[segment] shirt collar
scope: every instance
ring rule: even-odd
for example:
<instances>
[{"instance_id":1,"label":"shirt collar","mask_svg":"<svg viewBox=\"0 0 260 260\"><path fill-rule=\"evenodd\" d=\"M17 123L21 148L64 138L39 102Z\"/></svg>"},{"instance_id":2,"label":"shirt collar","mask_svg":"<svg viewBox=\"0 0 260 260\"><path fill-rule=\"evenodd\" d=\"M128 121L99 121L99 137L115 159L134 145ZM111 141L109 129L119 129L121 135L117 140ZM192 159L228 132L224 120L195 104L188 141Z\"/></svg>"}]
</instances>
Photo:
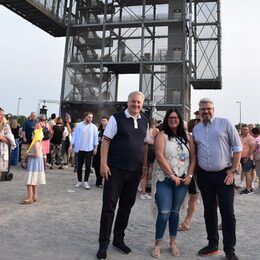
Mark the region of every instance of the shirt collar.
<instances>
[{"instance_id":1,"label":"shirt collar","mask_svg":"<svg viewBox=\"0 0 260 260\"><path fill-rule=\"evenodd\" d=\"M214 118L211 118L208 122L206 126L209 124L211 124L215 121L216 117L212 117ZM202 120L202 124L205 126L204 122Z\"/></svg>"},{"instance_id":2,"label":"shirt collar","mask_svg":"<svg viewBox=\"0 0 260 260\"><path fill-rule=\"evenodd\" d=\"M140 113L139 113L137 118L133 117L129 112L127 108L124 112L126 117L129 118L138 119L142 118L141 117Z\"/></svg>"},{"instance_id":3,"label":"shirt collar","mask_svg":"<svg viewBox=\"0 0 260 260\"><path fill-rule=\"evenodd\" d=\"M213 123L215 121L216 117L212 117L214 118L210 119L210 123Z\"/></svg>"}]
</instances>

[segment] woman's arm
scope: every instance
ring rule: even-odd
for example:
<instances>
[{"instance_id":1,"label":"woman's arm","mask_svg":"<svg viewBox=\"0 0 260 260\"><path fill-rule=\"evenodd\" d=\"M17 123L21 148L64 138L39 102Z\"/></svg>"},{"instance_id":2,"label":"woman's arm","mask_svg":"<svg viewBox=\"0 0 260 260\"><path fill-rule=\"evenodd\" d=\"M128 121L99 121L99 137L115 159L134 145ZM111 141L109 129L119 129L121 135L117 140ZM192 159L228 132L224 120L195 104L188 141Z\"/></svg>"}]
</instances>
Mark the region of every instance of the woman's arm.
<instances>
[{"instance_id":1,"label":"woman's arm","mask_svg":"<svg viewBox=\"0 0 260 260\"><path fill-rule=\"evenodd\" d=\"M0 134L0 142L2 142L8 144L9 144L9 141L4 135Z\"/></svg>"},{"instance_id":2,"label":"woman's arm","mask_svg":"<svg viewBox=\"0 0 260 260\"><path fill-rule=\"evenodd\" d=\"M190 161L188 169L187 174L183 180L182 181L185 185L189 185L191 181L191 180L194 176L194 172L196 165L196 147L193 139L190 134L187 133L188 140L189 144L190 154Z\"/></svg>"}]
</instances>

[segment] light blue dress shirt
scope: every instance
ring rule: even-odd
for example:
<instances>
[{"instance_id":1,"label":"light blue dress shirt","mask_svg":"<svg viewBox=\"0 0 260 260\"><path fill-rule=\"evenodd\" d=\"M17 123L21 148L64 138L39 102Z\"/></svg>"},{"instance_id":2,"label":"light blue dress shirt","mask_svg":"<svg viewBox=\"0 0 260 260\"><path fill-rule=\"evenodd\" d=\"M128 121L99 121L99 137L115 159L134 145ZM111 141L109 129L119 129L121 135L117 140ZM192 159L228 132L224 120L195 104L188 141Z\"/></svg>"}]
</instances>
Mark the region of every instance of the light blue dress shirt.
<instances>
[{"instance_id":1,"label":"light blue dress shirt","mask_svg":"<svg viewBox=\"0 0 260 260\"><path fill-rule=\"evenodd\" d=\"M240 138L238 133L235 127L231 124L229 120L222 118L217 118L215 117L209 121L206 127L203 122L200 123L194 127L193 132L193 137L197 147L197 158L199 167L206 171L220 171L227 167L230 167L232 163L232 152L242 152L242 146Z\"/></svg>"},{"instance_id":2,"label":"light blue dress shirt","mask_svg":"<svg viewBox=\"0 0 260 260\"><path fill-rule=\"evenodd\" d=\"M92 123L87 124L83 121L78 124L73 132L71 143L73 146L74 144L74 150L75 152L79 152L79 150L88 152L94 150L95 146L99 145L98 144L98 130L97 126ZM84 138L82 137L84 128L85 128L87 127L86 131L86 135ZM84 139L84 143L83 145L80 141ZM84 147L83 149L81 148Z\"/></svg>"}]
</instances>

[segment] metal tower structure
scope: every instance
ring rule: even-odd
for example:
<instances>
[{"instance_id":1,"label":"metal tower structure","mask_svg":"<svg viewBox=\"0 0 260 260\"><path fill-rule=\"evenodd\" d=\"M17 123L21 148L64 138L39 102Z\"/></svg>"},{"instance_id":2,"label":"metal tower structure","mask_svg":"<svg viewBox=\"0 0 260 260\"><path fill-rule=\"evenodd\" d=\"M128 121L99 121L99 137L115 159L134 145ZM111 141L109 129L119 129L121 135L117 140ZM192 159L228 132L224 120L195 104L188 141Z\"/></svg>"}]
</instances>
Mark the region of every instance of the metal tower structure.
<instances>
[{"instance_id":1,"label":"metal tower structure","mask_svg":"<svg viewBox=\"0 0 260 260\"><path fill-rule=\"evenodd\" d=\"M145 105L149 110L164 111L171 107L176 107L180 109L184 117L188 120L190 112L190 89L191 83L195 89L217 89L221 87L220 37L221 33L220 20L220 1L196 0L192 1L176 0L106 0L102 1L96 0L80 0L76 2L72 0L69 12L65 53L63 78L61 96L61 111L77 111L94 110L102 115L109 114L116 109L121 109L121 104L118 100L118 88L127 86L128 82L120 83L120 74L139 74L139 86L136 87L146 95Z\"/></svg>"},{"instance_id":2,"label":"metal tower structure","mask_svg":"<svg viewBox=\"0 0 260 260\"><path fill-rule=\"evenodd\" d=\"M67 0L5 0L0 0L5 6L12 10L17 10L17 2L30 3L35 9L36 3L40 2L47 7L46 3L50 1L49 8L45 8L44 14L39 7L39 11L60 29L60 33L54 33L54 29L50 30L50 24L46 27L30 18L33 23L55 36L64 36L66 27L66 39L63 74L60 102L61 114L70 113L74 120L81 117L84 111L91 110L99 116L108 115L116 110L120 110L125 106L125 102L119 102L118 90L129 92L127 88L132 82L121 82L121 75L126 74L136 74L139 78L139 85L135 87L145 94L145 109L162 114L171 107L178 107L185 119L189 119L190 109L190 90L192 85L195 89L221 89L222 84L221 73L221 34L220 11L220 0ZM58 11L52 6L63 6L63 15L57 17ZM19 14L27 12L25 8L23 12L14 11ZM29 20L28 12L24 17Z\"/></svg>"}]
</instances>

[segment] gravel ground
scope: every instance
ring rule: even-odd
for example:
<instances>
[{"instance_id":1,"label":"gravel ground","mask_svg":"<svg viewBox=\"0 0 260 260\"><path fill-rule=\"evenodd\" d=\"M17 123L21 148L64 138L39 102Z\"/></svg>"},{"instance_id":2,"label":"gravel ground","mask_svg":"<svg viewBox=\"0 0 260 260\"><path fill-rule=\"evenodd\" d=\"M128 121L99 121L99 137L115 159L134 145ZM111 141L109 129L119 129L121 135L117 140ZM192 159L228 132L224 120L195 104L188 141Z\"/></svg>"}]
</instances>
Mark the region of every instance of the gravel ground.
<instances>
[{"instance_id":1,"label":"gravel ground","mask_svg":"<svg viewBox=\"0 0 260 260\"><path fill-rule=\"evenodd\" d=\"M26 187L23 183L24 170L19 167L12 167L11 171L15 174L12 182L0 182L1 191L0 210L0 260L7 260L83 260L96 259L95 255L98 248L98 237L102 190L94 186L95 180L94 174L90 176L91 189L87 191L82 188L76 189L74 185L76 180L76 175L71 168L63 170L48 170L46 174L47 184L39 187L39 201L31 205L23 205L19 203L26 195ZM153 259L150 253L153 247L154 231L154 220L151 213L150 202L146 200L140 200L138 194L135 206L133 208L126 233L125 241L131 247L133 252L128 255L123 255L111 246L108 250L108 259L113 260L144 260ZM259 239L260 235L260 193L242 196L237 193L235 199L235 203L237 223L237 253L242 260L256 260L260 259ZM191 228L188 232L179 232L177 242L182 253L178 260L196 260L201 258L196 255L197 251L206 244L206 237L202 203L199 203ZM167 231L161 254L161 260L173 258L168 248L168 233ZM223 252L218 256L206 257L202 259L225 259Z\"/></svg>"}]
</instances>

